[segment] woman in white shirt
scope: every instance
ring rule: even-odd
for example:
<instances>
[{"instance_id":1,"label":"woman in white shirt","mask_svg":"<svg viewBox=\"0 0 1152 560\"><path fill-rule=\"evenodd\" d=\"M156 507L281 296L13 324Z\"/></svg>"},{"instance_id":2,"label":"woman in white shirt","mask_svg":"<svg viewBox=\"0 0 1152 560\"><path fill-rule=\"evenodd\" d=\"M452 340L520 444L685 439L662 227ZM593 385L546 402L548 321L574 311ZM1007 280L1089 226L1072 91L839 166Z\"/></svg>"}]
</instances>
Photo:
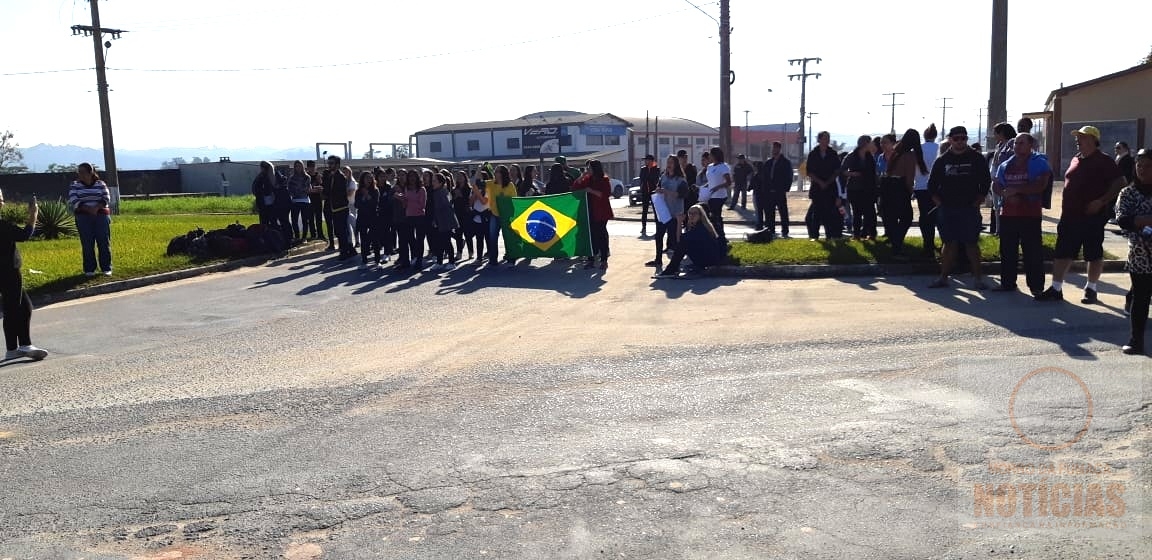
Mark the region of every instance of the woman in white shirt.
<instances>
[{"instance_id":1,"label":"woman in white shirt","mask_svg":"<svg viewBox=\"0 0 1152 560\"><path fill-rule=\"evenodd\" d=\"M715 147L710 150L711 162L706 171L707 183L710 194L708 201L709 218L715 229L718 237L722 244L727 244L723 226L722 211L733 183L731 167L725 162L723 152L719 147ZM703 199L703 192L700 198Z\"/></svg>"}]
</instances>

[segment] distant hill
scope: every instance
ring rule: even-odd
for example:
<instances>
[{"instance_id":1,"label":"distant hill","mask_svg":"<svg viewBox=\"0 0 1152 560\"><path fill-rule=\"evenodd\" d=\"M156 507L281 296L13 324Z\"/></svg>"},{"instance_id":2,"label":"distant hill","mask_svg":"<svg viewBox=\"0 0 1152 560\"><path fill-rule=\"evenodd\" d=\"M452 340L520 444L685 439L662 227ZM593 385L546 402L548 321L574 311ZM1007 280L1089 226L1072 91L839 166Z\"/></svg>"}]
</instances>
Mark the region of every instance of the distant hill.
<instances>
[{"instance_id":1,"label":"distant hill","mask_svg":"<svg viewBox=\"0 0 1152 560\"><path fill-rule=\"evenodd\" d=\"M143 150L117 150L117 167L126 170L142 170L159 169L165 161L181 158L190 163L192 159L198 157L216 161L221 157L228 157L234 161L315 159L315 148L226 148L213 146L211 147L180 147ZM19 149L24 157L23 164L34 172L44 170L53 163L65 165L87 161L103 168L103 150L72 145L58 146L47 144L39 144L31 147Z\"/></svg>"}]
</instances>

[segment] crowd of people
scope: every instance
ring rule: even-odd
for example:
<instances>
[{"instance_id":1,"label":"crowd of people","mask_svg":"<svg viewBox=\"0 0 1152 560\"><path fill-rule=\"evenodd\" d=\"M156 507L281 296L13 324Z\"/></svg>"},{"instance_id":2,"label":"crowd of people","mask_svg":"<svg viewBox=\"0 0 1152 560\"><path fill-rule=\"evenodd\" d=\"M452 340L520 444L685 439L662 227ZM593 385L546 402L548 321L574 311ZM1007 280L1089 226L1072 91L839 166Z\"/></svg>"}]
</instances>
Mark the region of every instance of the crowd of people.
<instances>
[{"instance_id":1,"label":"crowd of people","mask_svg":"<svg viewBox=\"0 0 1152 560\"><path fill-rule=\"evenodd\" d=\"M393 271L448 270L467 260L489 268L515 264L515 259L500 253L500 237L505 218L500 215L500 198L527 197L578 191L587 192L593 255L585 260L585 268L606 270L610 252L606 223L614 217L610 205L611 185L600 160L589 160L585 171L571 169L563 156L557 157L546 183L538 178L536 166L484 164L471 173L438 168L400 169L379 167L357 174L337 156L328 156L326 170L318 171L314 162L295 161L290 174L278 174L271 162L261 162L261 172L251 184L261 222L284 232L295 242L326 239L328 251L337 251L340 261L360 255L360 267L381 266L395 258Z\"/></svg>"}]
</instances>

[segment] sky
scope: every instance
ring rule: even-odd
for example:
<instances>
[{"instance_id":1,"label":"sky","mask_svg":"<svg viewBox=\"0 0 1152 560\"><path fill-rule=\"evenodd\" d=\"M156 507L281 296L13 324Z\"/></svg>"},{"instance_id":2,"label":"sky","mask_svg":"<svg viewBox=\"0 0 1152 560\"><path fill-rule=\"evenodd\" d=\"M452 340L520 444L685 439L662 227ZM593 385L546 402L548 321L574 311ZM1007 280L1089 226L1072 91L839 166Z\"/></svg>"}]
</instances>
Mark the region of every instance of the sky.
<instances>
[{"instance_id":1,"label":"sky","mask_svg":"<svg viewBox=\"0 0 1152 560\"><path fill-rule=\"evenodd\" d=\"M442 124L511 119L537 111L566 110L634 117L663 115L719 124L719 3L681 0L582 0L578 2L435 0L334 0L305 2L298 0L101 0L101 26L129 31L107 49L112 123L117 148L206 147L308 147L317 142L353 142L353 152L366 152L368 142L407 142L411 133ZM890 124L889 92L897 92L896 129L921 128L942 121L941 98L949 96L945 126L965 124L975 136L980 108L987 106L992 0L919 0L790 2L731 0L732 123L766 124L797 121L801 88L787 59L818 56L823 62L809 65L807 103L815 129L846 135L887 132ZM0 60L0 130L12 130L23 148L43 143L101 148L92 39L72 35L71 26L92 23L86 0L0 0L0 33L8 50ZM1125 2L1121 8L1063 0L1010 0L1007 114L1013 123L1022 112L1042 110L1049 91L1134 66L1150 51L1152 36L1124 22L1152 21L1152 2Z\"/></svg>"}]
</instances>

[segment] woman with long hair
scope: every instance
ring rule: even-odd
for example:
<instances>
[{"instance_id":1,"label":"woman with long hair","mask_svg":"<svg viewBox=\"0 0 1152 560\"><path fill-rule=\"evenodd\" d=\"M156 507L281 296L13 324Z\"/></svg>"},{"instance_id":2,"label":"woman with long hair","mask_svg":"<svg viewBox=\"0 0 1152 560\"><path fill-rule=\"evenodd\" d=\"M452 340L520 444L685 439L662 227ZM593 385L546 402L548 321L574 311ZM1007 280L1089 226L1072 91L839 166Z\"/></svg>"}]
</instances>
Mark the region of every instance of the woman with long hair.
<instances>
[{"instance_id":1,"label":"woman with long hair","mask_svg":"<svg viewBox=\"0 0 1152 560\"><path fill-rule=\"evenodd\" d=\"M357 234L361 241L361 268L367 268L369 261L369 254L374 253L376 265L381 263L381 246L377 240L380 232L376 231L380 194L376 184L375 176L370 172L362 172L354 198L357 218L356 222Z\"/></svg>"},{"instance_id":2,"label":"woman with long hair","mask_svg":"<svg viewBox=\"0 0 1152 560\"><path fill-rule=\"evenodd\" d=\"M494 169L494 177L490 180L483 179L478 169L475 179L483 190L485 202L491 214L488 224L489 228L487 237L488 249L488 267L497 267L499 263L499 253L497 245L504 218L500 214L499 201L504 198L516 197L517 193L515 184L511 179L509 168L501 164ZM514 265L514 260L505 258L505 263Z\"/></svg>"},{"instance_id":3,"label":"woman with long hair","mask_svg":"<svg viewBox=\"0 0 1152 560\"><path fill-rule=\"evenodd\" d=\"M537 187L535 175L536 166L528 165L523 169L523 176L517 184L517 188L518 196L523 197L537 196L541 194Z\"/></svg>"},{"instance_id":4,"label":"woman with long hair","mask_svg":"<svg viewBox=\"0 0 1152 560\"><path fill-rule=\"evenodd\" d=\"M305 171L304 162L297 159L293 164L292 172L287 181L287 186L292 205L289 220L294 241L300 241L315 234L313 230L314 226L311 213L311 202L309 196L312 181Z\"/></svg>"},{"instance_id":5,"label":"woman with long hair","mask_svg":"<svg viewBox=\"0 0 1152 560\"><path fill-rule=\"evenodd\" d=\"M1014 145L1017 132L1013 126L1006 122L1001 122L992 127L996 145L993 149L989 165L991 175L994 177L1000 165L1014 154ZM1004 201L1001 196L990 190L989 195L991 211L989 232L994 235L998 234L1000 223L999 214Z\"/></svg>"},{"instance_id":6,"label":"woman with long hair","mask_svg":"<svg viewBox=\"0 0 1152 560\"><path fill-rule=\"evenodd\" d=\"M433 189L431 193L433 214L430 218L432 226L430 233L431 239L430 246L437 262L430 270L434 271L445 270L452 267L456 260L452 247L452 233L460 227L451 198L451 175L447 173L439 173L433 176ZM450 262L445 264L445 258Z\"/></svg>"},{"instance_id":7,"label":"woman with long hair","mask_svg":"<svg viewBox=\"0 0 1152 560\"><path fill-rule=\"evenodd\" d=\"M274 220L275 193L276 181L274 166L268 161L260 161L258 174L254 179L250 190L254 196L259 217L259 222L267 226L273 224Z\"/></svg>"},{"instance_id":8,"label":"woman with long hair","mask_svg":"<svg viewBox=\"0 0 1152 560\"><path fill-rule=\"evenodd\" d=\"M587 162L588 170L573 183L573 192L585 191L588 198L588 202L593 255L587 259L584 269L592 269L595 265L595 256L600 256L600 270L607 270L610 253L607 224L614 216L611 206L611 186L609 178L605 173L602 164L599 160L593 159Z\"/></svg>"},{"instance_id":9,"label":"woman with long hair","mask_svg":"<svg viewBox=\"0 0 1152 560\"><path fill-rule=\"evenodd\" d=\"M863 135L858 138L856 148L843 160L842 171L847 180L846 191L853 218L852 223L852 239L863 239L873 240L877 234L877 224L876 201L878 194L876 168L875 160L871 152L872 138L868 135Z\"/></svg>"},{"instance_id":10,"label":"woman with long hair","mask_svg":"<svg viewBox=\"0 0 1152 560\"><path fill-rule=\"evenodd\" d=\"M110 248L110 190L96 173L91 163L84 162L77 166L77 179L71 183L68 196L68 204L74 214L81 244L82 262L84 274L89 277L96 276L97 265L103 275L112 275L112 260Z\"/></svg>"},{"instance_id":11,"label":"woman with long hair","mask_svg":"<svg viewBox=\"0 0 1152 560\"><path fill-rule=\"evenodd\" d=\"M468 223L468 236L470 240L474 238L476 243L475 264L479 265L483 264L485 252L485 243L488 238L489 224L491 214L484 177L484 171L477 170L475 183L470 184L469 202L471 211Z\"/></svg>"},{"instance_id":12,"label":"woman with long hair","mask_svg":"<svg viewBox=\"0 0 1152 560\"><path fill-rule=\"evenodd\" d=\"M1131 280L1131 290L1127 296L1126 308L1130 315L1130 339L1121 349L1125 355L1145 354L1145 332L1152 295L1152 236L1145 233L1152 224L1152 150L1145 148L1137 152L1134 168L1134 181L1120 193L1115 214L1117 222L1129 241L1127 267Z\"/></svg>"},{"instance_id":13,"label":"woman with long hair","mask_svg":"<svg viewBox=\"0 0 1152 560\"><path fill-rule=\"evenodd\" d=\"M427 192L421 182L421 173L415 170L407 172L406 183L403 189L398 189L395 195L400 204L404 209L404 220L398 229L401 247L397 265L397 269L406 269L410 267L417 269L421 269L424 252L425 230L426 224L425 215L427 207Z\"/></svg>"},{"instance_id":14,"label":"woman with long hair","mask_svg":"<svg viewBox=\"0 0 1152 560\"><path fill-rule=\"evenodd\" d=\"M517 196L525 196L520 194L519 193L519 189L523 181L523 174L519 164L512 164L508 166L509 172L509 177L513 184L517 186L518 190Z\"/></svg>"},{"instance_id":15,"label":"woman with long hair","mask_svg":"<svg viewBox=\"0 0 1152 560\"><path fill-rule=\"evenodd\" d=\"M674 249L679 238L680 224L683 219L684 207L683 195L687 192L688 185L678 157L674 155L669 155L666 160L666 164L655 192L661 196L669 211L670 217L668 221L661 223L657 219L655 238L656 258L645 265L656 267L658 274L661 270L665 249L665 236L667 240L668 249Z\"/></svg>"},{"instance_id":16,"label":"woman with long hair","mask_svg":"<svg viewBox=\"0 0 1152 560\"><path fill-rule=\"evenodd\" d=\"M545 194L552 195L565 193L571 191L571 181L568 175L565 171L563 165L556 163L551 166L549 173L549 177L545 189Z\"/></svg>"},{"instance_id":17,"label":"woman with long hair","mask_svg":"<svg viewBox=\"0 0 1152 560\"><path fill-rule=\"evenodd\" d=\"M680 272L680 265L685 257L691 259L694 272L699 272L719 261L722 251L717 234L712 223L707 217L707 209L700 203L687 208L685 230L667 268L657 273L653 278L676 278Z\"/></svg>"},{"instance_id":18,"label":"woman with long hair","mask_svg":"<svg viewBox=\"0 0 1152 560\"><path fill-rule=\"evenodd\" d=\"M880 193L885 233L892 249L893 258L904 259L904 241L912 219L912 200L917 172L927 173L928 169L923 158L922 145L919 132L910 128L903 135L887 161L885 175L880 182Z\"/></svg>"},{"instance_id":19,"label":"woman with long hair","mask_svg":"<svg viewBox=\"0 0 1152 560\"><path fill-rule=\"evenodd\" d=\"M32 345L30 338L30 321L33 308L29 297L23 288L22 271L23 263L16 243L26 241L33 235L39 209L35 196L29 202L27 208L27 220L23 228L7 221L0 221L0 296L3 312L3 328L6 344L5 361L22 358L29 358L35 361L43 360L47 355L46 351ZM88 166L88 175L95 176L90 164L84 163L81 166ZM4 204L3 194L0 193L0 209Z\"/></svg>"},{"instance_id":20,"label":"woman with long hair","mask_svg":"<svg viewBox=\"0 0 1152 560\"><path fill-rule=\"evenodd\" d=\"M461 170L453 174L452 205L459 226L452 232L456 245L455 255L459 261L463 259L465 247L467 247L469 261L474 257L474 249L473 242L468 230L471 220L471 207L469 199L470 192L467 174Z\"/></svg>"}]
</instances>

